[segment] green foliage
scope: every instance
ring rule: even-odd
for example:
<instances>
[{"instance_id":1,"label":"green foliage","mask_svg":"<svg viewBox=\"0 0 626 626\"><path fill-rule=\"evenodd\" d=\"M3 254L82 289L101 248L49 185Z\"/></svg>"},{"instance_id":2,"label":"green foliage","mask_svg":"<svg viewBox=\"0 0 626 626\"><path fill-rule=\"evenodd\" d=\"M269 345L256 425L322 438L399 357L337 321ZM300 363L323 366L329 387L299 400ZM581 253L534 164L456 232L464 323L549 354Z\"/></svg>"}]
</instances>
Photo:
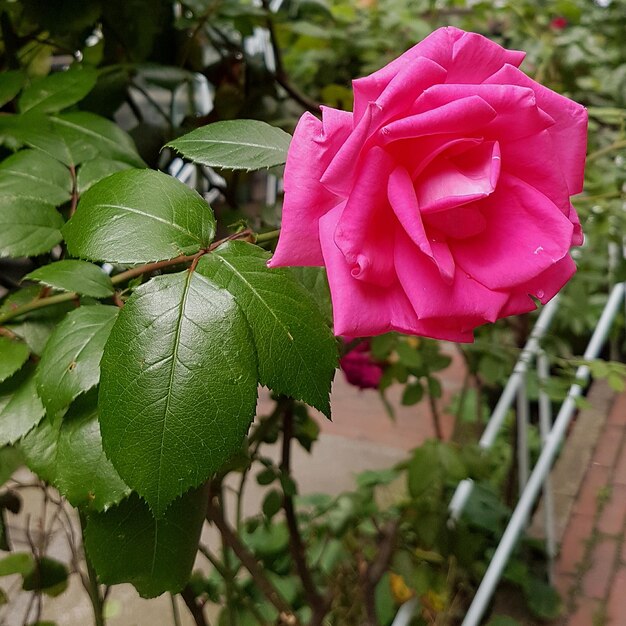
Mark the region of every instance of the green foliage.
<instances>
[{"instance_id":1,"label":"green foliage","mask_svg":"<svg viewBox=\"0 0 626 626\"><path fill-rule=\"evenodd\" d=\"M166 591L178 592L187 584L195 557L207 501L206 489L199 489L188 493L174 502L163 517L155 520L146 504L136 494L131 496L106 512L90 514L86 528L85 545L89 557L104 584L131 582L143 597L154 597Z\"/></svg>"},{"instance_id":2,"label":"green foliage","mask_svg":"<svg viewBox=\"0 0 626 626\"><path fill-rule=\"evenodd\" d=\"M204 165L227 169L255 170L285 164L291 136L280 129L256 120L236 120L219 122L200 128L169 143L167 145L191 160Z\"/></svg>"},{"instance_id":3,"label":"green foliage","mask_svg":"<svg viewBox=\"0 0 626 626\"><path fill-rule=\"evenodd\" d=\"M50 251L62 238L60 229L63 224L63 220L52 204L25 197L15 197L4 195L0 197L0 257L7 256L15 257L35 255Z\"/></svg>"},{"instance_id":4,"label":"green foliage","mask_svg":"<svg viewBox=\"0 0 626 626\"><path fill-rule=\"evenodd\" d=\"M74 506L97 511L106 510L130 494L130 489L125 485L103 451L96 401L97 394L92 392L78 399L62 418L47 416L42 424L22 439L20 446L28 466L41 477L53 484L66 499Z\"/></svg>"},{"instance_id":5,"label":"green foliage","mask_svg":"<svg viewBox=\"0 0 626 626\"><path fill-rule=\"evenodd\" d=\"M287 270L269 270L266 265L269 255L254 246L241 242L230 242L217 249L214 254L203 257L198 264L198 271L232 293L245 316L251 329L259 363L259 382L277 392L305 401L330 417L329 395L331 382L337 363L337 351L332 333L321 317L314 300L293 278Z\"/></svg>"},{"instance_id":6,"label":"green foliage","mask_svg":"<svg viewBox=\"0 0 626 626\"><path fill-rule=\"evenodd\" d=\"M145 498L156 515L162 516L169 504L187 490L208 479L237 450L253 418L257 392L257 363L247 322L233 298L226 290L218 288L197 272L185 272L158 277L136 290L120 313L104 352L100 396L100 419L105 450L126 482Z\"/></svg>"},{"instance_id":7,"label":"green foliage","mask_svg":"<svg viewBox=\"0 0 626 626\"><path fill-rule=\"evenodd\" d=\"M77 293L95 298L105 298L112 295L114 290L111 280L99 267L87 262L76 260L62 260L39 268L27 274L24 278L30 280L39 282L55 289Z\"/></svg>"},{"instance_id":8,"label":"green foliage","mask_svg":"<svg viewBox=\"0 0 626 626\"><path fill-rule=\"evenodd\" d=\"M49 414L53 415L65 408L80 394L97 385L99 380L99 365L103 351L119 310L115 306L84 306L70 313L56 328L48 340L37 370L37 390Z\"/></svg>"},{"instance_id":9,"label":"green foliage","mask_svg":"<svg viewBox=\"0 0 626 626\"><path fill-rule=\"evenodd\" d=\"M33 82L21 94L18 105L21 113L31 112L46 113L56 113L76 103L86 96L96 84L97 73L95 69L85 66L73 66L68 71L49 75Z\"/></svg>"},{"instance_id":10,"label":"green foliage","mask_svg":"<svg viewBox=\"0 0 626 626\"><path fill-rule=\"evenodd\" d=\"M45 409L37 393L35 381L35 371L33 366L27 364L19 371L7 380L0 384L0 445L5 446L16 442L38 424L44 415Z\"/></svg>"},{"instance_id":11,"label":"green foliage","mask_svg":"<svg viewBox=\"0 0 626 626\"><path fill-rule=\"evenodd\" d=\"M69 200L71 196L72 182L69 170L56 160L41 152L33 150L22 150L0 162L0 192L4 195L22 198L27 197L57 206Z\"/></svg>"},{"instance_id":12,"label":"green foliage","mask_svg":"<svg viewBox=\"0 0 626 626\"><path fill-rule=\"evenodd\" d=\"M181 255L192 254L208 246L215 235L215 220L209 206L191 189L169 176L149 170L131 170L113 174L91 187L80 200L76 213L66 225L63 231L70 253L77 257L121 263L143 263L168 259Z\"/></svg>"},{"instance_id":13,"label":"green foliage","mask_svg":"<svg viewBox=\"0 0 626 626\"><path fill-rule=\"evenodd\" d=\"M29 356L29 348L22 342L5 337L0 336L0 383L20 369Z\"/></svg>"}]
</instances>

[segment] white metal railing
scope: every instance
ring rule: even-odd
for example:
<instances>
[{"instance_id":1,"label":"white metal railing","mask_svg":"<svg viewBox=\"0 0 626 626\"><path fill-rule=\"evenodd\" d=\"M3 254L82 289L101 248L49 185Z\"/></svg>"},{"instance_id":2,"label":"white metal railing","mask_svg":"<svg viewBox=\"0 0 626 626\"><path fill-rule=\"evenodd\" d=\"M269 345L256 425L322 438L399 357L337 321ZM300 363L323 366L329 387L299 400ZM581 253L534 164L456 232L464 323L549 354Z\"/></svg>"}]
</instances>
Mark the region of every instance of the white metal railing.
<instances>
[{"instance_id":1,"label":"white metal railing","mask_svg":"<svg viewBox=\"0 0 626 626\"><path fill-rule=\"evenodd\" d=\"M576 409L576 401L581 395L590 375L589 366L581 365L576 372L576 383L572 384L553 424L550 400L544 388L540 384L539 403L539 422L542 450L536 464L529 475L529 455L526 435L529 415L525 379L530 364L535 358L539 382L545 382L549 375L549 360L540 347L540 340L546 333L558 307L558 296L545 306L490 418L479 445L486 450L492 446L508 412L517 396L518 444L518 470L520 477L520 497L503 535L465 617L461 626L478 626L486 611L513 550L525 528L539 494L543 491L546 534L546 549L549 560L549 572L552 577L552 564L556 551L553 500L549 474ZM625 300L625 283L618 283L612 290L583 356L585 362L597 358L606 340L614 320ZM454 524L459 519L472 492L473 484L471 480L465 480L459 484L449 505L450 523ZM413 601L402 606L391 626L405 626L409 624L417 604Z\"/></svg>"}]
</instances>

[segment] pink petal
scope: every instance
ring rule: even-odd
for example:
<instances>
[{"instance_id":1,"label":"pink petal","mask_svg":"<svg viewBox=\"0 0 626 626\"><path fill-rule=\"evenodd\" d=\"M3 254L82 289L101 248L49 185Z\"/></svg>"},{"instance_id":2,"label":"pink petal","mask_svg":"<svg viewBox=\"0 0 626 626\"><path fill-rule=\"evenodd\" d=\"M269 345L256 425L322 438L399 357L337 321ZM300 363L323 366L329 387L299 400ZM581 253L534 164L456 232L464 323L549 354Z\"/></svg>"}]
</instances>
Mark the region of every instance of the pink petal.
<instances>
[{"instance_id":1,"label":"pink petal","mask_svg":"<svg viewBox=\"0 0 626 626\"><path fill-rule=\"evenodd\" d=\"M520 51L507 50L484 36L466 31L453 45L452 61L447 67L449 74L447 82L452 83L467 83L480 84L491 75L498 71L503 65L508 63L518 67L525 57L525 53Z\"/></svg>"},{"instance_id":2,"label":"pink petal","mask_svg":"<svg viewBox=\"0 0 626 626\"><path fill-rule=\"evenodd\" d=\"M325 214L319 221L320 239L329 281L333 306L334 328L335 335L344 335L352 337L373 336L394 330L411 333L418 324L417 316L405 294L397 281L388 287L382 287L354 278L352 274L352 266L346 262L343 254L335 244L335 232L342 210L338 207Z\"/></svg>"},{"instance_id":3,"label":"pink petal","mask_svg":"<svg viewBox=\"0 0 626 626\"><path fill-rule=\"evenodd\" d=\"M455 207L448 210L426 214L423 218L428 227L433 228L443 234L446 238L461 239L476 236L484 230L486 226L486 222L485 218L481 212L477 203Z\"/></svg>"},{"instance_id":4,"label":"pink petal","mask_svg":"<svg viewBox=\"0 0 626 626\"><path fill-rule=\"evenodd\" d=\"M477 132L494 120L497 115L496 110L480 96L472 94L458 98L437 103L434 98L429 98L433 106L427 108L422 107L422 112L392 122L382 127L380 141L384 144L403 139L450 133L461 135ZM419 100L423 102L423 98L432 91L428 90Z\"/></svg>"},{"instance_id":5,"label":"pink petal","mask_svg":"<svg viewBox=\"0 0 626 626\"><path fill-rule=\"evenodd\" d=\"M453 280L449 284L443 281L433 262L418 249L404 233L399 233L396 240L394 261L398 278L404 290L414 307L420 321L441 318L459 319L458 327L462 331L466 331L482 323L495 321L498 317L500 310L507 300L508 295L488 289L462 271L456 271Z\"/></svg>"},{"instance_id":6,"label":"pink petal","mask_svg":"<svg viewBox=\"0 0 626 626\"><path fill-rule=\"evenodd\" d=\"M382 286L388 286L396 280L393 264L393 243L395 222L391 219L393 213L389 210L386 185L380 182L388 180L394 163L382 148L374 147L364 155L354 186L339 220L334 236L335 243L344 255L346 261L352 268L352 277Z\"/></svg>"},{"instance_id":7,"label":"pink petal","mask_svg":"<svg viewBox=\"0 0 626 626\"><path fill-rule=\"evenodd\" d=\"M573 232L572 241L571 246L579 246L583 245L584 240L584 236L582 232L582 229L579 218L576 211L574 207L570 204L568 216L574 227Z\"/></svg>"},{"instance_id":8,"label":"pink petal","mask_svg":"<svg viewBox=\"0 0 626 626\"><path fill-rule=\"evenodd\" d=\"M486 142L469 148L459 155L442 153L425 168L416 181L416 191L418 204L423 214L444 210L483 198L493 193L499 178L501 157L498 142Z\"/></svg>"},{"instance_id":9,"label":"pink petal","mask_svg":"<svg viewBox=\"0 0 626 626\"><path fill-rule=\"evenodd\" d=\"M567 182L570 194L573 195L581 192L583 188L585 159L587 138L587 111L583 106L541 85L516 68L510 65L506 65L498 72L488 79L486 83L504 83L512 85L518 85L532 89L536 95L538 105L554 119L555 123L549 130L554 142L556 152Z\"/></svg>"},{"instance_id":10,"label":"pink petal","mask_svg":"<svg viewBox=\"0 0 626 626\"><path fill-rule=\"evenodd\" d=\"M515 287L501 313L501 317L526 313L536 309L535 303L529 295L533 295L545 304L555 296L558 292L570 279L576 271L576 266L571 256L567 254L539 275L526 283Z\"/></svg>"},{"instance_id":11,"label":"pink petal","mask_svg":"<svg viewBox=\"0 0 626 626\"><path fill-rule=\"evenodd\" d=\"M489 289L503 289L528 281L547 269L568 252L572 240L573 226L569 219L544 195L523 181L509 174L502 173L496 192L478 203L486 221L486 229L474 238L449 241L456 264Z\"/></svg>"},{"instance_id":12,"label":"pink petal","mask_svg":"<svg viewBox=\"0 0 626 626\"><path fill-rule=\"evenodd\" d=\"M569 214L570 202L569 198L570 194L566 181L559 166L560 156L556 152L549 130L545 130L533 136L511 142L506 142L501 146L503 167L538 190L550 199L565 215Z\"/></svg>"},{"instance_id":13,"label":"pink petal","mask_svg":"<svg viewBox=\"0 0 626 626\"><path fill-rule=\"evenodd\" d=\"M553 125L554 121L549 115L538 107L534 91L530 88L513 85L489 84L474 85L452 84L435 85L423 93L416 102L417 113L428 111L465 98L480 96L496 113L492 121L482 129L482 136L488 139L496 139L501 142L510 141L534 135ZM456 130L465 135L469 130L463 125Z\"/></svg>"},{"instance_id":14,"label":"pink petal","mask_svg":"<svg viewBox=\"0 0 626 626\"><path fill-rule=\"evenodd\" d=\"M271 267L290 265L324 265L319 241L318 228L318 219L342 200L330 192L319 182L321 175L336 152L348 136L352 128L352 114L327 108L323 111L324 124L309 113L305 113L300 119L291 142L285 170L284 181L285 192L281 232L275 254L268 264Z\"/></svg>"},{"instance_id":15,"label":"pink petal","mask_svg":"<svg viewBox=\"0 0 626 626\"><path fill-rule=\"evenodd\" d=\"M463 35L463 31L449 27L436 30L423 40L379 70L368 76L353 81L354 101L354 109L355 125L359 122L370 102L375 102L393 79L403 68L412 66L421 58L427 58L444 68L448 66L452 57L452 43Z\"/></svg>"}]
</instances>

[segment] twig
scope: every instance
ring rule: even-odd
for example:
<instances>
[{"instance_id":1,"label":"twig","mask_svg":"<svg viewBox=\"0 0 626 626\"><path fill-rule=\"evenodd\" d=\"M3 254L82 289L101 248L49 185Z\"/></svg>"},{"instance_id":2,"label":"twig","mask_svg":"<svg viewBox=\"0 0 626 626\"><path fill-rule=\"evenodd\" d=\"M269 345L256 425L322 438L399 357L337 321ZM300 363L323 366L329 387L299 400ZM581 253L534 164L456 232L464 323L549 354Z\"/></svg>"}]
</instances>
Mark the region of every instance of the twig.
<instances>
[{"instance_id":1,"label":"twig","mask_svg":"<svg viewBox=\"0 0 626 626\"><path fill-rule=\"evenodd\" d=\"M367 626L376 626L378 622L376 611L375 591L377 586L388 567L395 547L400 521L397 519L388 522L382 530L379 537L379 549L374 561L367 566L362 565L360 575L364 602L368 621Z\"/></svg>"},{"instance_id":2,"label":"twig","mask_svg":"<svg viewBox=\"0 0 626 626\"><path fill-rule=\"evenodd\" d=\"M88 583L88 591L94 614L95 626L105 626L105 620L103 612L103 600L97 578L97 574L95 571L87 553L85 552L84 557L87 569ZM84 543L84 535L86 524L86 517L81 513L80 516L80 522L83 535L83 545Z\"/></svg>"},{"instance_id":3,"label":"twig","mask_svg":"<svg viewBox=\"0 0 626 626\"><path fill-rule=\"evenodd\" d=\"M232 550L249 572L259 589L279 612L283 623L296 626L300 623L291 608L282 595L269 580L255 557L239 539L224 517L216 497L214 493L209 499L207 511L207 520L215 525L221 534L224 541Z\"/></svg>"},{"instance_id":4,"label":"twig","mask_svg":"<svg viewBox=\"0 0 626 626\"><path fill-rule=\"evenodd\" d=\"M183 255L167 260L141 265L130 269L113 276L111 280L114 285L120 284L138 276L176 265L194 262L196 258L212 251L224 243L230 240L252 238L253 234L249 229L228 236L212 244L208 248L193 255ZM68 292L42 298L36 298L30 302L15 307L0 315L0 325L28 312L49 306L78 299L79 295L74 292Z\"/></svg>"},{"instance_id":5,"label":"twig","mask_svg":"<svg viewBox=\"0 0 626 626\"><path fill-rule=\"evenodd\" d=\"M320 114L320 104L299 91L291 82L285 69L282 57L282 52L278 40L273 21L269 0L261 0L267 15L266 22L266 27L269 33L272 48L274 56L275 70L273 74L274 79L282 86L292 99L299 103L304 108L315 114Z\"/></svg>"},{"instance_id":6,"label":"twig","mask_svg":"<svg viewBox=\"0 0 626 626\"><path fill-rule=\"evenodd\" d=\"M197 626L209 626L208 622L205 617L201 606L197 602L194 594L190 586L188 584L180 594L184 601ZM172 602L172 608L174 613L175 619L178 614L178 609L177 609L174 596L171 596ZM180 616L178 616L178 621L174 621L177 625L180 624Z\"/></svg>"},{"instance_id":7,"label":"twig","mask_svg":"<svg viewBox=\"0 0 626 626\"><path fill-rule=\"evenodd\" d=\"M283 497L283 507L289 535L290 550L298 575L301 580L306 598L313 613L311 625L321 625L329 607L329 602L320 594L314 581L306 560L306 552L299 528L292 496L284 490ZM281 462L280 468L284 478L291 479L291 443L293 436L293 399L287 398L282 400L283 406L283 432Z\"/></svg>"},{"instance_id":8,"label":"twig","mask_svg":"<svg viewBox=\"0 0 626 626\"><path fill-rule=\"evenodd\" d=\"M76 210L79 196L78 195L76 170L74 164L68 165L72 181L71 202L68 218L71 218L74 214Z\"/></svg>"}]
</instances>

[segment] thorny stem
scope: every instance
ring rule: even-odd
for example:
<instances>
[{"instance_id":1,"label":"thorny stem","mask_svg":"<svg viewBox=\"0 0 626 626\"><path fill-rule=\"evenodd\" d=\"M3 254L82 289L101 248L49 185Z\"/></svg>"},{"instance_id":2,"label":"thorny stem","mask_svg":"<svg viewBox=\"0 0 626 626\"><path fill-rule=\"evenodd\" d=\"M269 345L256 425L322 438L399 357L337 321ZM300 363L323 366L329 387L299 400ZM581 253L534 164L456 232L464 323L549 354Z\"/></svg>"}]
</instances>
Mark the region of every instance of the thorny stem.
<instances>
[{"instance_id":1,"label":"thorny stem","mask_svg":"<svg viewBox=\"0 0 626 626\"><path fill-rule=\"evenodd\" d=\"M284 489L283 500L283 505L289 536L290 551L298 574L301 580L306 597L313 614L311 624L315 625L322 624L324 617L328 611L329 603L319 592L314 581L306 560L306 550L300 532L292 496ZM293 406L294 402L291 398L283 399L283 430L282 451L280 469L285 478L290 479L291 473L291 443L293 436Z\"/></svg>"},{"instance_id":2,"label":"thorny stem","mask_svg":"<svg viewBox=\"0 0 626 626\"><path fill-rule=\"evenodd\" d=\"M141 265L127 270L116 275L111 278L113 285L117 285L139 276L157 271L172 266L196 262L199 257L214 250L225 242L237 239L244 239L254 237L250 230L245 230L224 238L212 244L206 249L192 255L183 255L167 260ZM51 296L39 297L31 301L0 314L0 325L28 312L56 304L77 300L80 296L74 292L68 292Z\"/></svg>"}]
</instances>

